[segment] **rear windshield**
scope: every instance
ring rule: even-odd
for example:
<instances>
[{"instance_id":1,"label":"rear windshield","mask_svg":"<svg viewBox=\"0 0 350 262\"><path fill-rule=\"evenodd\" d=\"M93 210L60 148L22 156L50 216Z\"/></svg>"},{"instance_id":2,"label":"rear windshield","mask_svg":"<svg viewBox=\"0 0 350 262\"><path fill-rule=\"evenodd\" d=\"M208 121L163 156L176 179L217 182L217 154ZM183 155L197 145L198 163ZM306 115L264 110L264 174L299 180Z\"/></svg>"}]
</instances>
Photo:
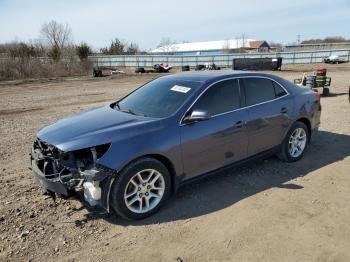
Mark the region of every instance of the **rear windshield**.
<instances>
[{"instance_id":1,"label":"rear windshield","mask_svg":"<svg viewBox=\"0 0 350 262\"><path fill-rule=\"evenodd\" d=\"M159 78L146 84L129 95L117 103L116 109L126 112L143 115L150 117L161 118L169 116L177 111L182 106L186 99L194 93L203 83L199 82L173 79L163 78Z\"/></svg>"}]
</instances>

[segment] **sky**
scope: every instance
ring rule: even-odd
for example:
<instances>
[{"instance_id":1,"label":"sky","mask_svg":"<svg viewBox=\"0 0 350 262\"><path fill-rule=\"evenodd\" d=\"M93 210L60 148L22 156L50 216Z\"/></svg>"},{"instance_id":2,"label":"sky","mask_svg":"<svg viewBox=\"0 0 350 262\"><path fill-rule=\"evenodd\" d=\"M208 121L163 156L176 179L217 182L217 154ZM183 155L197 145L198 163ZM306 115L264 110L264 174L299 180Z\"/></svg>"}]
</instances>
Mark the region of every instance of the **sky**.
<instances>
[{"instance_id":1,"label":"sky","mask_svg":"<svg viewBox=\"0 0 350 262\"><path fill-rule=\"evenodd\" d=\"M168 37L178 42L187 41L192 42L234 39L243 35L248 38L278 42L285 44L296 42L299 34L301 40L313 38L323 38L327 36L342 36L350 39L350 0L248 0L244 1L232 0L200 0L195 1L187 0L149 0L145 1L127 0L121 1L89 0L0 0L0 43L12 41L28 41L40 38L40 29L43 23L55 20L60 23L68 23L72 30L74 43L86 42L96 50L109 45L112 39L117 38L137 43L142 50L149 50L156 47L163 37Z\"/></svg>"}]
</instances>

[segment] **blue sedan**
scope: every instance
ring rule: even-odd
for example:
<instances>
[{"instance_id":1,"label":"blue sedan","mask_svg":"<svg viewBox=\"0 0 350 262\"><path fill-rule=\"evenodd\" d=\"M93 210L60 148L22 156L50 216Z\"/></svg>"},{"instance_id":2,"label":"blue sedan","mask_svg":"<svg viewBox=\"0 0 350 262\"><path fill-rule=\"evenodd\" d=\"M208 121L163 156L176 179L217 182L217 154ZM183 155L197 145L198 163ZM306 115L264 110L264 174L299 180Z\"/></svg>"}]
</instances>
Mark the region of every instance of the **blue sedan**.
<instances>
[{"instance_id":1,"label":"blue sedan","mask_svg":"<svg viewBox=\"0 0 350 262\"><path fill-rule=\"evenodd\" d=\"M125 219L142 219L156 212L181 184L225 168L241 164L250 160L276 154L281 160L291 162L299 160L303 155L310 141L311 136L320 124L321 105L319 99L312 90L298 87L284 79L273 75L258 73L230 71L212 72L184 73L162 77L145 84L117 102L70 116L40 130L32 147L31 160L34 177L43 188L47 194L67 196L73 194L81 195L90 205L103 207L109 212L114 212Z\"/></svg>"}]
</instances>

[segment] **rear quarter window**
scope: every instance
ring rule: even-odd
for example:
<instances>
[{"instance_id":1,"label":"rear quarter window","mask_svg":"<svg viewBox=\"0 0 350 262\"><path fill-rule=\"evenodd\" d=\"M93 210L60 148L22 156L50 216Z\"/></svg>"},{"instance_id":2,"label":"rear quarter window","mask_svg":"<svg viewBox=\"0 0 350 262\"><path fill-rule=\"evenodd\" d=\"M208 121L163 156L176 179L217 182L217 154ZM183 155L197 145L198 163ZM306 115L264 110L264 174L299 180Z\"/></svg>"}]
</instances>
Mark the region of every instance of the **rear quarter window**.
<instances>
[{"instance_id":1,"label":"rear quarter window","mask_svg":"<svg viewBox=\"0 0 350 262\"><path fill-rule=\"evenodd\" d=\"M278 84L277 83L272 81L275 91L275 96L277 97L281 97L287 94L285 90Z\"/></svg>"}]
</instances>

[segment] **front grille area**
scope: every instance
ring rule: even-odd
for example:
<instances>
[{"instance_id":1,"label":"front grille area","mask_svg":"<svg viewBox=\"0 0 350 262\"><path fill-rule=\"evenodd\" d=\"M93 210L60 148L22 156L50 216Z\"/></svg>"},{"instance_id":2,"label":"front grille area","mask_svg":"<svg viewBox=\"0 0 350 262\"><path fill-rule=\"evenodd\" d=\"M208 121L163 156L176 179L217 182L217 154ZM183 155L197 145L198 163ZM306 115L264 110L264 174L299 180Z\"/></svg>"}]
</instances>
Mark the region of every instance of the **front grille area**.
<instances>
[{"instance_id":1,"label":"front grille area","mask_svg":"<svg viewBox=\"0 0 350 262\"><path fill-rule=\"evenodd\" d=\"M71 165L68 165L74 162L70 159L70 155L65 153L61 151L56 147L45 142L39 139L38 139L33 143L32 154L32 160L35 161L37 166L40 170L45 176L46 178L51 179L55 181L59 181L63 183L67 183L71 179L73 174L72 170L76 169Z\"/></svg>"},{"instance_id":2,"label":"front grille area","mask_svg":"<svg viewBox=\"0 0 350 262\"><path fill-rule=\"evenodd\" d=\"M68 189L81 190L82 183L87 180L96 180L101 181L109 175L112 175L115 171L98 164L94 161L109 148L109 144L98 146L100 147L87 148L69 152L64 152L53 145L47 143L39 139L37 139L33 144L31 156L32 164L35 162L35 164L45 178L50 180L53 182L59 182L65 185ZM93 173L88 171L93 170Z\"/></svg>"}]
</instances>

